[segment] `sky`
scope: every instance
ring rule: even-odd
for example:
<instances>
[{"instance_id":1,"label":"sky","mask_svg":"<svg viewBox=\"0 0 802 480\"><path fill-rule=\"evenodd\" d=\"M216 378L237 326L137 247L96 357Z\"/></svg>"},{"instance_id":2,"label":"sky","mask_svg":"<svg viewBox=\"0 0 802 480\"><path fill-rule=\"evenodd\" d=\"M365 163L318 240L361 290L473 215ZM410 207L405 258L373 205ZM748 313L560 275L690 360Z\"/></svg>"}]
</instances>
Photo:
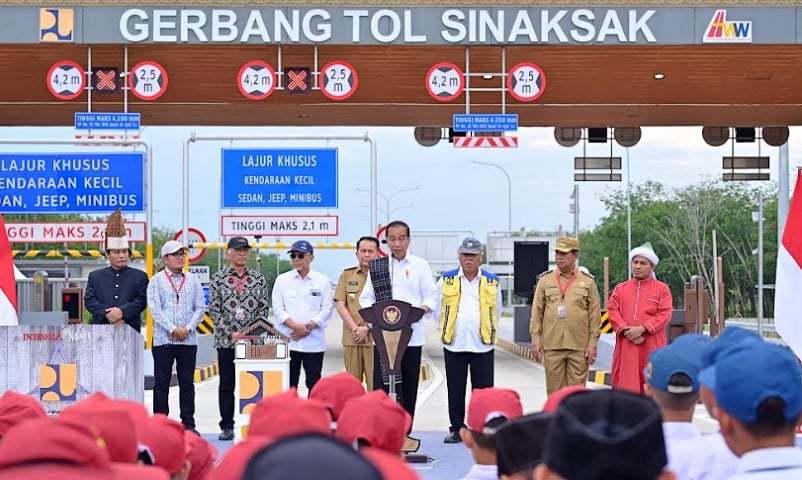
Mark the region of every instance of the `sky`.
<instances>
[{"instance_id":1,"label":"sky","mask_svg":"<svg viewBox=\"0 0 802 480\"><path fill-rule=\"evenodd\" d=\"M144 127L139 136L152 144L154 159L154 225L177 231L182 227L182 144L191 135L273 135L312 136L367 135L376 142L378 157L378 191L387 197L394 196L389 206L392 218L407 221L412 229L411 253L415 253L415 233L459 232L459 236L473 235L484 242L489 233L508 231L507 196L511 192L512 230L556 231L573 229L573 214L569 213L570 194L573 190L573 157L582 155L582 144L566 148L555 143L553 128L520 128L518 148L455 148L445 140L433 147L421 147L413 137L413 128L365 127L319 128ZM189 206L189 225L202 231L209 242L219 238L219 215L339 215L338 237L307 237L312 242L353 242L360 236L377 232L370 220L370 194L361 190L370 188L370 148L362 141L303 141L275 141L197 142L190 147ZM337 147L338 151L338 209L260 209L220 210L221 148L310 148ZM641 141L629 151L629 180L634 184L654 179L672 188L695 183L704 178L721 178L721 156L732 154L732 143L716 148L708 146L701 137L701 127L643 128ZM610 191L626 187L627 155L624 148L612 142L613 155L623 157L622 182L579 182L580 230L592 229L606 213L601 200ZM313 267L335 279L342 268L354 263L353 250L318 250ZM0 127L0 138L73 138L77 132L71 128L32 128ZM791 168L802 164L802 129L792 128L789 147ZM75 151L71 146L0 146L2 152L36 152ZM760 153L771 157L771 179L776 182L778 148L760 143ZM587 145L587 156L608 156L611 144ZM735 145L735 155L758 155L758 143ZM379 222L385 223L387 203L379 196ZM500 168L471 163L475 161L497 164L510 175L510 186ZM290 242L298 238L264 238L262 242ZM129 220L145 220L145 214L128 215Z\"/></svg>"}]
</instances>

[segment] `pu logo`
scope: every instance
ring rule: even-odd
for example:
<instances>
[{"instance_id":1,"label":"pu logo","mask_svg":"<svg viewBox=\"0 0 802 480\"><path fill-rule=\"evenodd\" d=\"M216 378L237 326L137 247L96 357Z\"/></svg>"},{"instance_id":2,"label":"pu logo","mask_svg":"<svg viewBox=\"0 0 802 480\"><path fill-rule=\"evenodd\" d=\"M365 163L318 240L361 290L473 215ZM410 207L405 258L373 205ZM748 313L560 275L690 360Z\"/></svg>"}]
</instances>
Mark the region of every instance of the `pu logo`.
<instances>
[{"instance_id":1,"label":"pu logo","mask_svg":"<svg viewBox=\"0 0 802 480\"><path fill-rule=\"evenodd\" d=\"M77 364L41 364L39 368L39 382L40 400L43 402L52 402L75 401L77 389Z\"/></svg>"},{"instance_id":2,"label":"pu logo","mask_svg":"<svg viewBox=\"0 0 802 480\"><path fill-rule=\"evenodd\" d=\"M703 43L752 43L752 21L726 21L727 10L716 10L709 23L703 38Z\"/></svg>"},{"instance_id":3,"label":"pu logo","mask_svg":"<svg viewBox=\"0 0 802 480\"><path fill-rule=\"evenodd\" d=\"M246 415L250 415L255 406L263 399L277 394L283 392L282 372L278 371L246 371L240 372L239 383L239 413Z\"/></svg>"},{"instance_id":4,"label":"pu logo","mask_svg":"<svg viewBox=\"0 0 802 480\"><path fill-rule=\"evenodd\" d=\"M63 43L74 41L74 10L70 8L40 8L40 29L39 42L45 42Z\"/></svg>"}]
</instances>

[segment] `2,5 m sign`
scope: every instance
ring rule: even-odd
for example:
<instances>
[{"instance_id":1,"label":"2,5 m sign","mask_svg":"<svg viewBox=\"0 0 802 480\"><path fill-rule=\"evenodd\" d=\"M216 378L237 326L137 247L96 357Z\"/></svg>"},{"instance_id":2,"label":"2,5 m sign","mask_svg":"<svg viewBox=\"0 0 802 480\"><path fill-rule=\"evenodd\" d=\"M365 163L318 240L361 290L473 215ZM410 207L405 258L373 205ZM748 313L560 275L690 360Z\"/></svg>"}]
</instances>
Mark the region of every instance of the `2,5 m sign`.
<instances>
[{"instance_id":1,"label":"2,5 m sign","mask_svg":"<svg viewBox=\"0 0 802 480\"><path fill-rule=\"evenodd\" d=\"M245 216L227 215L221 216L221 235L226 236L338 236L338 216L332 215L286 216L278 215Z\"/></svg>"}]
</instances>

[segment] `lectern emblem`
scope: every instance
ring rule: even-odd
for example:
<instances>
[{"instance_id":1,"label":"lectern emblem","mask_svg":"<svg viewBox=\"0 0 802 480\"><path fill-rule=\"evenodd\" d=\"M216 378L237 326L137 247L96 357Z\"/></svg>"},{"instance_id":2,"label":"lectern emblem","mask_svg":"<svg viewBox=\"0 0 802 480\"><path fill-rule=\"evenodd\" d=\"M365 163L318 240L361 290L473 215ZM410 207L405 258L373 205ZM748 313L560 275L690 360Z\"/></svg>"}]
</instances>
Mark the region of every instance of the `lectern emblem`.
<instances>
[{"instance_id":1,"label":"lectern emblem","mask_svg":"<svg viewBox=\"0 0 802 480\"><path fill-rule=\"evenodd\" d=\"M385 308L382 313L383 318L388 324L392 325L396 323L400 320L401 316L400 310L396 307L391 305Z\"/></svg>"}]
</instances>

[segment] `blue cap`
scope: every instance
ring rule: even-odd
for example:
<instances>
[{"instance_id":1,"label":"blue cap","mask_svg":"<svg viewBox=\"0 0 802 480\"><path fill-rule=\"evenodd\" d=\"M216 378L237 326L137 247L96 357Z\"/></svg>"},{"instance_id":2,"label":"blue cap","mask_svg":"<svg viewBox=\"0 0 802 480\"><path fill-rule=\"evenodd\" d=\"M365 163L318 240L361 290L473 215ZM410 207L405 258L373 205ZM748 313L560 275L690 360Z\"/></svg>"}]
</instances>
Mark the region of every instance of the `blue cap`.
<instances>
[{"instance_id":1,"label":"blue cap","mask_svg":"<svg viewBox=\"0 0 802 480\"><path fill-rule=\"evenodd\" d=\"M670 393L678 394L695 392L699 390L699 378L700 364L693 359L700 357L697 351L702 348L692 342L683 342L676 345L676 340L671 345L654 350L649 356L648 363L643 373L646 381L649 385L659 390ZM692 386L672 384L671 379L675 374L683 374L689 378Z\"/></svg>"},{"instance_id":2,"label":"blue cap","mask_svg":"<svg viewBox=\"0 0 802 480\"><path fill-rule=\"evenodd\" d=\"M738 327L727 327L711 342L702 350L701 362L702 361L701 367L704 369L713 365L721 354L733 347L745 344L747 345L755 343L763 342L763 338L754 332Z\"/></svg>"},{"instance_id":3,"label":"blue cap","mask_svg":"<svg viewBox=\"0 0 802 480\"><path fill-rule=\"evenodd\" d=\"M763 401L771 397L777 397L785 403L784 417L787 422L797 419L802 411L802 370L797 359L791 351L785 347L765 342L728 350L723 353L714 366L713 382L711 388L715 394L719 407L742 422L749 424L756 423L758 410Z\"/></svg>"},{"instance_id":4,"label":"blue cap","mask_svg":"<svg viewBox=\"0 0 802 480\"><path fill-rule=\"evenodd\" d=\"M287 253L294 252L306 253L313 254L313 248L311 244L307 241L303 240L300 240L293 243L291 248Z\"/></svg>"},{"instance_id":5,"label":"blue cap","mask_svg":"<svg viewBox=\"0 0 802 480\"><path fill-rule=\"evenodd\" d=\"M677 349L689 361L696 365L701 369L703 365L702 360L702 356L708 344L712 342L713 338L707 335L696 333L687 333L675 338L669 346Z\"/></svg>"}]
</instances>

